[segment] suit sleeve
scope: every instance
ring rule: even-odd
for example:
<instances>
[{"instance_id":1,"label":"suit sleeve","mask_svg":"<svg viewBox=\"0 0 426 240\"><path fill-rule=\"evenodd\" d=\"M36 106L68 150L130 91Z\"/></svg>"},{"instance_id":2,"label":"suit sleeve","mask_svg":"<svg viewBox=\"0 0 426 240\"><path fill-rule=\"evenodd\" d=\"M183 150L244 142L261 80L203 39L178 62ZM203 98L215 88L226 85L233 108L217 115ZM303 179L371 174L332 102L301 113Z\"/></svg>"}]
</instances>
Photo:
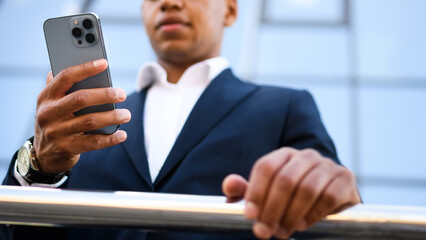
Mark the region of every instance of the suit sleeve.
<instances>
[{"instance_id":1,"label":"suit sleeve","mask_svg":"<svg viewBox=\"0 0 426 240\"><path fill-rule=\"evenodd\" d=\"M19 239L64 239L65 235L66 229L60 228L36 227L29 226L9 225L0 225L0 240ZM17 158L18 150L12 158L9 168L5 177L1 185L8 185L21 186L18 180L14 177L15 167L15 162Z\"/></svg>"},{"instance_id":2,"label":"suit sleeve","mask_svg":"<svg viewBox=\"0 0 426 240\"><path fill-rule=\"evenodd\" d=\"M19 182L14 178L14 170L15 160L17 156L17 151L12 158L11 162L8 169L7 173L2 183L2 185L11 185L20 186ZM12 225L0 225L0 239L6 239L4 240L13 239L13 234L14 226Z\"/></svg>"},{"instance_id":3,"label":"suit sleeve","mask_svg":"<svg viewBox=\"0 0 426 240\"><path fill-rule=\"evenodd\" d=\"M18 151L17 151L12 158L11 162L8 169L7 173L2 183L2 185L10 185L19 186L21 185L14 176L14 170L15 162L17 158L17 155Z\"/></svg>"},{"instance_id":4,"label":"suit sleeve","mask_svg":"<svg viewBox=\"0 0 426 240\"><path fill-rule=\"evenodd\" d=\"M340 164L337 155L335 147L322 122L318 109L312 96L308 91L296 91L293 95L288 112L283 134L282 141L282 146L289 146L298 149L302 149L311 148L316 150L326 157L330 158Z\"/></svg>"},{"instance_id":5,"label":"suit sleeve","mask_svg":"<svg viewBox=\"0 0 426 240\"><path fill-rule=\"evenodd\" d=\"M63 177L60 181L54 184L50 184L34 183L30 184L17 172L16 167L15 165L18 153L19 150L15 152L14 156L13 156L8 170L5 178L3 181L2 185L6 185L25 186L31 186L40 187L55 188L62 187L62 188L66 187L66 182L68 178L68 174ZM33 142L34 137L27 139Z\"/></svg>"}]
</instances>

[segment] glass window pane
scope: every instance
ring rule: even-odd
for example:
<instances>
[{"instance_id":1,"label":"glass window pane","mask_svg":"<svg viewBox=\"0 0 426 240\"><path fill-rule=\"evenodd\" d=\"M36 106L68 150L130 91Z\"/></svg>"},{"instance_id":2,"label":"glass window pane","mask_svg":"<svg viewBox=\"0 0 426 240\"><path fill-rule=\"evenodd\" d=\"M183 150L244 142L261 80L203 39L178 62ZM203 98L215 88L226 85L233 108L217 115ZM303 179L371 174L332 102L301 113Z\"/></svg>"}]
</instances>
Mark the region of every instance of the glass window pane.
<instances>
[{"instance_id":1,"label":"glass window pane","mask_svg":"<svg viewBox=\"0 0 426 240\"><path fill-rule=\"evenodd\" d=\"M7 0L1 2L0 9L0 27L2 34L0 38L0 66L19 66L35 68L49 69L49 61L43 31L43 23L48 18L74 13L79 10L80 2L75 0L69 1L44 0L42 4L38 1L30 0L22 1Z\"/></svg>"},{"instance_id":2,"label":"glass window pane","mask_svg":"<svg viewBox=\"0 0 426 240\"><path fill-rule=\"evenodd\" d=\"M280 75L285 74L290 75L347 77L349 72L348 67L348 42L345 28L329 28L325 29L303 28L279 28L271 26L264 26L261 32L258 51L257 64L257 70L259 74L265 74Z\"/></svg>"},{"instance_id":3,"label":"glass window pane","mask_svg":"<svg viewBox=\"0 0 426 240\"><path fill-rule=\"evenodd\" d=\"M364 186L360 187L360 192L364 203L369 204L401 205L425 206L426 200L426 188L422 187L404 186L406 185L395 186L394 184L385 186L385 185L367 184Z\"/></svg>"},{"instance_id":4,"label":"glass window pane","mask_svg":"<svg viewBox=\"0 0 426 240\"><path fill-rule=\"evenodd\" d=\"M44 86L45 82L44 76L28 77L15 77L12 75L0 75L0 102L2 102L2 112L0 120L0 137L0 159L10 160L17 149L23 144L25 140L33 135L34 130L34 118L37 98L38 94Z\"/></svg>"},{"instance_id":5,"label":"glass window pane","mask_svg":"<svg viewBox=\"0 0 426 240\"><path fill-rule=\"evenodd\" d=\"M90 6L89 5L90 10L98 14L101 18L128 19L133 19L137 20L141 19L141 5L144 0L127 0L122 2L115 0L94 0Z\"/></svg>"},{"instance_id":6,"label":"glass window pane","mask_svg":"<svg viewBox=\"0 0 426 240\"><path fill-rule=\"evenodd\" d=\"M266 0L265 19L270 21L287 22L327 22L334 23L343 22L345 17L345 8L343 0Z\"/></svg>"},{"instance_id":7,"label":"glass window pane","mask_svg":"<svg viewBox=\"0 0 426 240\"><path fill-rule=\"evenodd\" d=\"M362 88L360 94L360 141L361 147L360 152L361 164L361 168L363 175L378 177L417 178L426 180L425 170L426 168L426 150L425 146L426 127L424 127L426 122L426 108L423 106L426 101L426 89L403 89L391 88L387 89L373 88Z\"/></svg>"},{"instance_id":8,"label":"glass window pane","mask_svg":"<svg viewBox=\"0 0 426 240\"><path fill-rule=\"evenodd\" d=\"M426 81L426 31L424 30L426 25L426 17L425 13L426 5L426 1L422 0L412 0L408 1L396 0L355 0L354 3L354 22L358 45L359 72L362 77L371 77L390 78L390 80L397 78L411 78Z\"/></svg>"},{"instance_id":9,"label":"glass window pane","mask_svg":"<svg viewBox=\"0 0 426 240\"><path fill-rule=\"evenodd\" d=\"M143 28L142 24L138 25L118 24L108 23L103 25L103 31L107 54L110 64L111 72L116 70L123 71L134 71L135 76L140 66L145 62L149 60L155 60L156 58L154 53L150 46L149 40Z\"/></svg>"}]
</instances>

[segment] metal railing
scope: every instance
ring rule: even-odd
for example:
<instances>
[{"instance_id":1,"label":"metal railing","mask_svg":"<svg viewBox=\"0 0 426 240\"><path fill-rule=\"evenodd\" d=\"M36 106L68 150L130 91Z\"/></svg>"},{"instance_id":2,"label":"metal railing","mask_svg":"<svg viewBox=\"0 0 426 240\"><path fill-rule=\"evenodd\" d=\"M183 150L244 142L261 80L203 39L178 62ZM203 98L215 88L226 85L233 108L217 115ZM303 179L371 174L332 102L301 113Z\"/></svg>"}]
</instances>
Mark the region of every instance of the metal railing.
<instances>
[{"instance_id":1,"label":"metal railing","mask_svg":"<svg viewBox=\"0 0 426 240\"><path fill-rule=\"evenodd\" d=\"M46 226L114 227L131 228L194 231L250 231L253 222L244 218L244 202L226 203L225 197L217 196L184 195L157 193L84 191L23 187L0 186L0 224L8 224ZM335 215L331 215L299 235L304 236L326 235L328 239L426 239L426 208L414 207L367 205L359 205Z\"/></svg>"}]
</instances>

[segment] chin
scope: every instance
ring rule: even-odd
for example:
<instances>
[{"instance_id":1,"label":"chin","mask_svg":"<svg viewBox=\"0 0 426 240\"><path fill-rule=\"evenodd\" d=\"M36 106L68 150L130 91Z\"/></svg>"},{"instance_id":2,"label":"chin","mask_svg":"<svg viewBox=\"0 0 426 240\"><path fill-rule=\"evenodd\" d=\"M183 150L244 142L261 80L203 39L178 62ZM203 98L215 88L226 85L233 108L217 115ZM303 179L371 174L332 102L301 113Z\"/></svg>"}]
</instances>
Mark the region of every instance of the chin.
<instances>
[{"instance_id":1,"label":"chin","mask_svg":"<svg viewBox=\"0 0 426 240\"><path fill-rule=\"evenodd\" d=\"M161 44L155 48L158 55L165 57L174 57L172 56L181 57L185 57L185 56L193 54L193 52L192 45L185 42L177 41L170 41Z\"/></svg>"}]
</instances>

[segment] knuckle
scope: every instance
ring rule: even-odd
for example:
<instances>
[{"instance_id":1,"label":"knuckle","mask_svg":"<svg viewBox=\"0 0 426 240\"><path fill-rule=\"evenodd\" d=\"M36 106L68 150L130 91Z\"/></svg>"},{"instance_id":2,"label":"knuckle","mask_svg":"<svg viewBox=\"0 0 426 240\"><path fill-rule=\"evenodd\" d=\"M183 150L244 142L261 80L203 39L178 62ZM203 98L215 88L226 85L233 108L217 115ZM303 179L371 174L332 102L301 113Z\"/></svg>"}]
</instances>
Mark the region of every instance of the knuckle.
<instances>
[{"instance_id":1,"label":"knuckle","mask_svg":"<svg viewBox=\"0 0 426 240\"><path fill-rule=\"evenodd\" d=\"M322 165L323 163L324 165L327 169L332 169L336 167L336 165L339 169L340 165L336 164L334 161L327 158L325 160L327 161L322 161Z\"/></svg>"},{"instance_id":2,"label":"knuckle","mask_svg":"<svg viewBox=\"0 0 426 240\"><path fill-rule=\"evenodd\" d=\"M44 131L44 135L47 139L48 140L53 139L56 135L57 132L55 128L46 128Z\"/></svg>"},{"instance_id":3,"label":"knuckle","mask_svg":"<svg viewBox=\"0 0 426 240\"><path fill-rule=\"evenodd\" d=\"M356 182L356 177L354 173L350 170L342 166L338 165L337 166L336 173L339 177L345 181L346 181L351 184L355 184Z\"/></svg>"},{"instance_id":4,"label":"knuckle","mask_svg":"<svg viewBox=\"0 0 426 240\"><path fill-rule=\"evenodd\" d=\"M69 125L69 129L68 129L70 133L78 133L82 132L81 128L81 124L77 123L74 123Z\"/></svg>"},{"instance_id":5,"label":"knuckle","mask_svg":"<svg viewBox=\"0 0 426 240\"><path fill-rule=\"evenodd\" d=\"M109 99L115 99L116 97L116 92L115 90L111 88L107 88L106 90L105 88L106 95L108 98Z\"/></svg>"},{"instance_id":6,"label":"knuckle","mask_svg":"<svg viewBox=\"0 0 426 240\"><path fill-rule=\"evenodd\" d=\"M338 202L338 197L334 194L329 191L326 191L323 196L323 200L326 207L327 206L331 208L337 204Z\"/></svg>"},{"instance_id":7,"label":"knuckle","mask_svg":"<svg viewBox=\"0 0 426 240\"><path fill-rule=\"evenodd\" d=\"M279 152L283 154L285 154L290 153L295 151L295 149L287 146L283 147L282 147L278 149Z\"/></svg>"},{"instance_id":8,"label":"knuckle","mask_svg":"<svg viewBox=\"0 0 426 240\"><path fill-rule=\"evenodd\" d=\"M44 93L45 89L44 89L38 94L37 99L37 106L40 106L42 104L44 97Z\"/></svg>"},{"instance_id":9,"label":"knuckle","mask_svg":"<svg viewBox=\"0 0 426 240\"><path fill-rule=\"evenodd\" d=\"M356 181L356 177L354 173L348 169L343 167L342 168L342 174L346 177L353 183L357 182Z\"/></svg>"},{"instance_id":10,"label":"knuckle","mask_svg":"<svg viewBox=\"0 0 426 240\"><path fill-rule=\"evenodd\" d=\"M302 154L300 155L307 159L313 160L317 160L318 158L318 154L316 150L310 148L302 150L300 154Z\"/></svg>"},{"instance_id":11,"label":"knuckle","mask_svg":"<svg viewBox=\"0 0 426 240\"><path fill-rule=\"evenodd\" d=\"M90 72L91 68L93 65L90 61L89 63L82 64L79 66L79 70L86 74Z\"/></svg>"},{"instance_id":12,"label":"knuckle","mask_svg":"<svg viewBox=\"0 0 426 240\"><path fill-rule=\"evenodd\" d=\"M262 159L257 162L256 163L254 167L256 171L257 171L262 175L267 175L273 172L273 164L267 159Z\"/></svg>"},{"instance_id":13,"label":"knuckle","mask_svg":"<svg viewBox=\"0 0 426 240\"><path fill-rule=\"evenodd\" d=\"M73 94L72 101L76 104L80 106L85 105L88 100L88 94L83 91L79 91L74 93Z\"/></svg>"},{"instance_id":14,"label":"knuckle","mask_svg":"<svg viewBox=\"0 0 426 240\"><path fill-rule=\"evenodd\" d=\"M97 135L93 136L90 142L91 148L94 149L99 149L102 143L100 136L95 136Z\"/></svg>"},{"instance_id":15,"label":"knuckle","mask_svg":"<svg viewBox=\"0 0 426 240\"><path fill-rule=\"evenodd\" d=\"M313 198L318 194L318 190L315 186L314 184L310 183L303 183L300 188L302 192L302 197L306 199L304 200L309 200Z\"/></svg>"},{"instance_id":16,"label":"knuckle","mask_svg":"<svg viewBox=\"0 0 426 240\"><path fill-rule=\"evenodd\" d=\"M90 62L88 63L82 64L77 67L79 75L84 76L82 77L87 77L91 75L92 75L93 64Z\"/></svg>"},{"instance_id":17,"label":"knuckle","mask_svg":"<svg viewBox=\"0 0 426 240\"><path fill-rule=\"evenodd\" d=\"M289 188L291 186L295 186L296 182L296 181L291 175L281 172L279 172L276 177L276 180L279 188L282 189Z\"/></svg>"},{"instance_id":18,"label":"knuckle","mask_svg":"<svg viewBox=\"0 0 426 240\"><path fill-rule=\"evenodd\" d=\"M84 125L84 129L91 130L91 129L95 129L97 124L96 125L96 120L92 117L86 117L84 120L83 127Z\"/></svg>"},{"instance_id":19,"label":"knuckle","mask_svg":"<svg viewBox=\"0 0 426 240\"><path fill-rule=\"evenodd\" d=\"M296 153L297 155L298 150L295 149L290 147L282 147L272 152L274 156L278 156L278 158L284 158L292 155Z\"/></svg>"},{"instance_id":20,"label":"knuckle","mask_svg":"<svg viewBox=\"0 0 426 240\"><path fill-rule=\"evenodd\" d=\"M57 78L67 81L68 81L70 77L69 77L71 73L72 72L70 68L66 68L62 70L62 72L61 70L57 76Z\"/></svg>"},{"instance_id":21,"label":"knuckle","mask_svg":"<svg viewBox=\"0 0 426 240\"><path fill-rule=\"evenodd\" d=\"M40 107L37 109L36 116L36 121L39 126L45 126L47 123L49 119L49 116L48 111L46 107Z\"/></svg>"},{"instance_id":22,"label":"knuckle","mask_svg":"<svg viewBox=\"0 0 426 240\"><path fill-rule=\"evenodd\" d=\"M356 189L357 182L357 178L353 172L350 172L350 183L355 186Z\"/></svg>"}]
</instances>

